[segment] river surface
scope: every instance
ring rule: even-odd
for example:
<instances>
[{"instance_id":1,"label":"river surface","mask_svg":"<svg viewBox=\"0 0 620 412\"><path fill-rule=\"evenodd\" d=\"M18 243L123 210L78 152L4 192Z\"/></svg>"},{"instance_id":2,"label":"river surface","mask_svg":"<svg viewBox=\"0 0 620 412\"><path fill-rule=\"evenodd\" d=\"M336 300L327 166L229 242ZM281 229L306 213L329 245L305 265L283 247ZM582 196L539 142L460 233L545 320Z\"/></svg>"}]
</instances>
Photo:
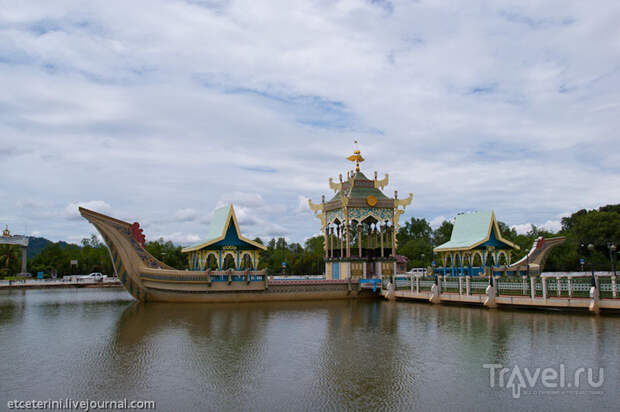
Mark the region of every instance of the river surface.
<instances>
[{"instance_id":1,"label":"river surface","mask_svg":"<svg viewBox=\"0 0 620 412\"><path fill-rule=\"evenodd\" d=\"M620 410L620 317L570 313L511 311L378 300L224 304L136 304L123 289L64 289L60 290L0 291L0 410L5 410L7 400L40 400L70 398L77 400L155 400L160 411L213 410L258 410L262 411L321 410L428 410L460 411L489 410L502 412L512 410ZM495 373L495 386L491 387L491 367L484 364L495 364L507 368L500 383L499 368ZM574 375L577 368L586 368L576 389ZM546 375L546 384L555 382L556 388L541 384L542 373ZM592 370L592 383L587 380L587 369ZM537 378L531 386L527 378Z\"/></svg>"}]
</instances>

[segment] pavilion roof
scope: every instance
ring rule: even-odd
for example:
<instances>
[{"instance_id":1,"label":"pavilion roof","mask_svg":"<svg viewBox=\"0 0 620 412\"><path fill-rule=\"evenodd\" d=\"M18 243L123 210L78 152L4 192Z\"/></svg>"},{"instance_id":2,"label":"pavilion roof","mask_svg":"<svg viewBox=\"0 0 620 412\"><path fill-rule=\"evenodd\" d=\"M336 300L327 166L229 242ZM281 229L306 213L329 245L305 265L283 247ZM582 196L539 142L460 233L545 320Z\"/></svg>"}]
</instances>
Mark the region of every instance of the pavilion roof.
<instances>
[{"instance_id":1,"label":"pavilion roof","mask_svg":"<svg viewBox=\"0 0 620 412\"><path fill-rule=\"evenodd\" d=\"M487 242L494 236L496 240L510 248L520 249L519 247L501 236L498 224L493 211L482 211L457 215L455 221L450 240L443 244L434 248L434 252L441 252L473 249Z\"/></svg>"},{"instance_id":2,"label":"pavilion roof","mask_svg":"<svg viewBox=\"0 0 620 412\"><path fill-rule=\"evenodd\" d=\"M342 183L342 187L329 202L342 199L344 197L351 199L365 199L371 195L375 196L378 200L382 199L387 200L389 199L379 188L375 187L375 181L369 179L361 172L356 172L349 180Z\"/></svg>"},{"instance_id":3,"label":"pavilion roof","mask_svg":"<svg viewBox=\"0 0 620 412\"><path fill-rule=\"evenodd\" d=\"M206 240L198 244L187 247L182 249L182 253L186 253L202 249L224 240L231 224L234 226L238 240L252 246L262 250L266 250L265 246L257 242L248 239L242 236L232 203L230 205L219 208L214 211L207 234Z\"/></svg>"}]
</instances>

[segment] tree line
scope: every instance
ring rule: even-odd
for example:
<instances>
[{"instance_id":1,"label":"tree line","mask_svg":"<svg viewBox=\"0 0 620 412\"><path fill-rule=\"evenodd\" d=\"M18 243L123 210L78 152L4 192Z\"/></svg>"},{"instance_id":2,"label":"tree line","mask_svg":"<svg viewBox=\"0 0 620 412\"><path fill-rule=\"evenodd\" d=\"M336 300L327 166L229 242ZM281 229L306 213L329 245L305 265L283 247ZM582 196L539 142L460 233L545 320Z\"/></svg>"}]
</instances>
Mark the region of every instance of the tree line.
<instances>
[{"instance_id":1,"label":"tree line","mask_svg":"<svg viewBox=\"0 0 620 412\"><path fill-rule=\"evenodd\" d=\"M581 210L563 219L560 232L553 233L532 225L527 233L519 234L503 222L498 222L503 237L520 246L520 250L513 253L513 261L521 259L537 237L566 236L567 241L550 252L544 271L581 271L580 259L584 258L586 262L584 269L589 270L592 264L595 270L611 270L609 244L620 246L620 204L604 206L594 210ZM50 243L38 254L27 262L31 273L44 272L48 277L54 269L59 276L71 274L86 274L92 272L101 272L111 276L114 272L109 253L105 245L94 235L81 241L81 245ZM270 274L321 275L324 270L324 237L318 236L307 239L304 243L289 243L283 238L273 238L266 243L267 250L260 253L259 269L266 269ZM433 248L450 240L453 224L446 220L434 231L427 220L413 217L402 225L397 234L398 244L397 253L408 257L408 268L430 266L433 259ZM161 238L146 243L146 248L154 257L175 268L184 269L188 267L187 256L181 252L181 247ZM0 245L0 276L6 276L18 272L21 265L19 248L10 245ZM586 249L590 243L595 247L593 253ZM264 243L259 237L255 242Z\"/></svg>"}]
</instances>

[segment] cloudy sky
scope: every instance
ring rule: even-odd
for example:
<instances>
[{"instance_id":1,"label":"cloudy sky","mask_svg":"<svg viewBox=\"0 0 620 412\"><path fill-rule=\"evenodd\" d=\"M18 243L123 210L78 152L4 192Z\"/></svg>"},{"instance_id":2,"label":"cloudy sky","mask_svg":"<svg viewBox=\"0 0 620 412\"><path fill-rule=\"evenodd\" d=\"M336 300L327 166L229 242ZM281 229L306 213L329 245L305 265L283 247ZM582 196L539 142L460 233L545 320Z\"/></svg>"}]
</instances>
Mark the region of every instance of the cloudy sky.
<instances>
[{"instance_id":1,"label":"cloudy sky","mask_svg":"<svg viewBox=\"0 0 620 412\"><path fill-rule=\"evenodd\" d=\"M140 221L148 239L163 237L186 245L205 236L210 215L216 206L234 202L244 231L250 236L284 236L299 242L319 231L319 223L306 208L307 197L319 203L321 194L330 194L327 180L352 167L344 158L352 152L355 138L367 160L361 167L367 175L390 173L391 181L385 193L415 194L406 216L424 217L436 224L463 211L494 209L498 218L521 229L532 223L557 230L561 217L573 211L620 202L620 3L616 1L348 1L219 1L215 0L159 1L0 1L0 220L16 232L76 242L95 230L76 213L78 203L128 221Z\"/></svg>"}]
</instances>

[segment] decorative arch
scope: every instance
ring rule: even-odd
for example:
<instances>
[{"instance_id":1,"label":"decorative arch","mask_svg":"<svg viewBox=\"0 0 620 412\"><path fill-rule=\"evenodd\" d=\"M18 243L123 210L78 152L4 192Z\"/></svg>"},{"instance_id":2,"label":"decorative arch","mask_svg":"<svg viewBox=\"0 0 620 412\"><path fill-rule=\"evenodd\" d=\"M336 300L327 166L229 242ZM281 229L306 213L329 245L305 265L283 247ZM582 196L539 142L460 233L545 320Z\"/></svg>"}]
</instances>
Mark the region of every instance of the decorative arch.
<instances>
[{"instance_id":1,"label":"decorative arch","mask_svg":"<svg viewBox=\"0 0 620 412\"><path fill-rule=\"evenodd\" d=\"M208 252L206 256L205 263L205 269L212 270L218 270L219 268L218 255L214 252Z\"/></svg>"},{"instance_id":2,"label":"decorative arch","mask_svg":"<svg viewBox=\"0 0 620 412\"><path fill-rule=\"evenodd\" d=\"M471 265L471 253L469 252L464 252L462 255L462 260L463 266Z\"/></svg>"},{"instance_id":3,"label":"decorative arch","mask_svg":"<svg viewBox=\"0 0 620 412\"><path fill-rule=\"evenodd\" d=\"M498 252L498 258L497 262L499 266L504 266L509 264L510 263L508 253L504 250L502 250Z\"/></svg>"},{"instance_id":4,"label":"decorative arch","mask_svg":"<svg viewBox=\"0 0 620 412\"><path fill-rule=\"evenodd\" d=\"M491 267L496 266L496 262L495 255L494 251L487 249L484 254L485 256L484 263L485 267Z\"/></svg>"},{"instance_id":5,"label":"decorative arch","mask_svg":"<svg viewBox=\"0 0 620 412\"><path fill-rule=\"evenodd\" d=\"M237 267L236 255L229 251L223 253L222 258L222 270L227 270L231 269L236 270L238 266Z\"/></svg>"},{"instance_id":6,"label":"decorative arch","mask_svg":"<svg viewBox=\"0 0 620 412\"><path fill-rule=\"evenodd\" d=\"M454 267L453 274L457 274L457 276L460 272L462 264L462 254L458 252L454 252Z\"/></svg>"},{"instance_id":7,"label":"decorative arch","mask_svg":"<svg viewBox=\"0 0 620 412\"><path fill-rule=\"evenodd\" d=\"M481 251L474 251L472 255L471 265L474 267L482 267L483 263L483 255Z\"/></svg>"},{"instance_id":8,"label":"decorative arch","mask_svg":"<svg viewBox=\"0 0 620 412\"><path fill-rule=\"evenodd\" d=\"M254 266L254 260L252 254L248 251L244 251L240 253L239 260L240 258L239 266L240 270L253 270Z\"/></svg>"}]
</instances>

